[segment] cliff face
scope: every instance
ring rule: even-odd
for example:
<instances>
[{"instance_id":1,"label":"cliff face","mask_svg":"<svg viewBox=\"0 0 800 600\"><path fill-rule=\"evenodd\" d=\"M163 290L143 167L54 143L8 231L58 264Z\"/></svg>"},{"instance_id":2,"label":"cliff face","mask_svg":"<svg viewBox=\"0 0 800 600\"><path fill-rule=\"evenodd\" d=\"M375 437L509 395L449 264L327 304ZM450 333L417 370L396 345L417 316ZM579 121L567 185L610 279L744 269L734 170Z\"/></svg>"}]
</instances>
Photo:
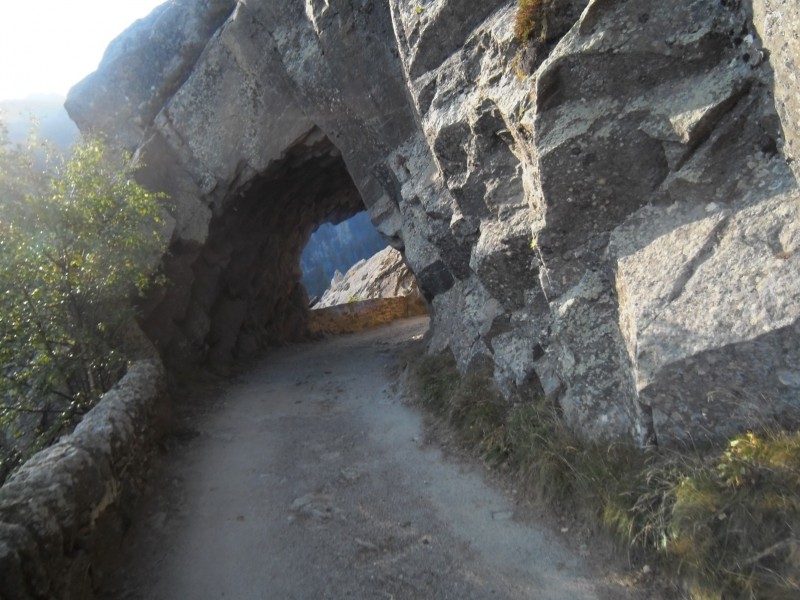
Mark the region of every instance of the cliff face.
<instances>
[{"instance_id":1,"label":"cliff face","mask_svg":"<svg viewBox=\"0 0 800 600\"><path fill-rule=\"evenodd\" d=\"M588 437L625 436L667 444L705 435L720 435L759 420L800 415L800 254L800 192L789 164L798 151L798 48L789 19L797 20L792 0L662 2L658 0L559 0L551 3L531 42L521 47L512 34L516 1L305 0L216 1L175 0L113 42L98 72L74 88L66 105L83 130L102 131L145 161L144 182L170 193L174 203L174 236L166 268L172 284L150 303L145 327L168 356L203 356L219 361L302 331L306 312L298 265L302 245L319 222L341 220L366 206L380 233L403 253L432 307L432 350L451 349L463 370L488 361L506 395L546 394L569 423Z\"/></svg>"},{"instance_id":2,"label":"cliff face","mask_svg":"<svg viewBox=\"0 0 800 600\"><path fill-rule=\"evenodd\" d=\"M775 105L780 116L785 138L784 154L790 163L796 176L800 176L800 132L800 99L798 75L800 69L800 5L792 0L752 0L755 27L764 44L761 57L768 59L775 71L774 86Z\"/></svg>"}]
</instances>

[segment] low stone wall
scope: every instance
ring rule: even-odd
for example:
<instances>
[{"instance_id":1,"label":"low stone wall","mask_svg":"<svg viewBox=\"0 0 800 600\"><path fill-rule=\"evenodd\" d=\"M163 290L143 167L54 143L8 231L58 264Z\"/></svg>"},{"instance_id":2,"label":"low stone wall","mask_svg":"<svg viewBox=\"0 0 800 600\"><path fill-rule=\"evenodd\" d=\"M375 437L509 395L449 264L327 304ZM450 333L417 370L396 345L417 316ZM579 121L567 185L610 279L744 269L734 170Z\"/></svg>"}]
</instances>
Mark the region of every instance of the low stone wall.
<instances>
[{"instance_id":1,"label":"low stone wall","mask_svg":"<svg viewBox=\"0 0 800 600\"><path fill-rule=\"evenodd\" d=\"M399 319L428 314L427 306L421 298L413 296L404 297L382 298L357 301L325 308L312 310L309 319L309 330L312 334L335 335L350 333L383 325Z\"/></svg>"},{"instance_id":2,"label":"low stone wall","mask_svg":"<svg viewBox=\"0 0 800 600\"><path fill-rule=\"evenodd\" d=\"M72 434L34 456L0 488L0 600L54 599L63 600L90 600L105 575L113 571L133 504L140 494L156 441L163 431L167 395L163 366L156 360L136 362L124 377L84 418Z\"/></svg>"}]
</instances>

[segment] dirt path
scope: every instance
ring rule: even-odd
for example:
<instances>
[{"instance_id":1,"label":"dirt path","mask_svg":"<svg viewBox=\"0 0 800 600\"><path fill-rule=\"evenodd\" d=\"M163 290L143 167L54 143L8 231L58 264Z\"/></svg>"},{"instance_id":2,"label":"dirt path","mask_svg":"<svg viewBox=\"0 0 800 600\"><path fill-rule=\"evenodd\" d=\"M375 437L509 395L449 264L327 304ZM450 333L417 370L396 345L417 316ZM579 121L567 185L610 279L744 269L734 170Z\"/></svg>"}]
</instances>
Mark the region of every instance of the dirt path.
<instances>
[{"instance_id":1,"label":"dirt path","mask_svg":"<svg viewBox=\"0 0 800 600\"><path fill-rule=\"evenodd\" d=\"M584 563L547 529L515 522L512 501L484 483L478 467L443 460L440 452L423 443L421 416L400 401L387 376L387 369L400 347L427 329L426 319L410 319L373 331L310 344L291 346L264 359L229 387L215 403L189 415L181 426L183 440L165 458L157 489L135 529L125 568L106 598L159 600L384 599L496 599L589 600L610 596L596 589Z\"/></svg>"}]
</instances>

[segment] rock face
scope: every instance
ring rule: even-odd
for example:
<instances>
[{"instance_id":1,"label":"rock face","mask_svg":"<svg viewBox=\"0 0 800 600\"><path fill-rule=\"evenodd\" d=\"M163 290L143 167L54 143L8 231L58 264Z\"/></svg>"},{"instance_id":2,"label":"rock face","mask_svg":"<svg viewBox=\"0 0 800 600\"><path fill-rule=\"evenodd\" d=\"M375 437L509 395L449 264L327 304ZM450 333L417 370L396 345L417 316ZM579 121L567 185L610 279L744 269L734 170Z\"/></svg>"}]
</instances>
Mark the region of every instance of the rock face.
<instances>
[{"instance_id":1,"label":"rock face","mask_svg":"<svg viewBox=\"0 0 800 600\"><path fill-rule=\"evenodd\" d=\"M364 300L378 298L405 297L419 297L420 293L413 274L404 261L400 252L388 246L370 258L358 262L343 275L338 270L329 287L315 306L315 309L344 304L354 300Z\"/></svg>"},{"instance_id":2,"label":"rock face","mask_svg":"<svg viewBox=\"0 0 800 600\"><path fill-rule=\"evenodd\" d=\"M775 71L774 92L778 113L781 118L785 136L784 154L790 160L796 176L800 177L800 121L800 78L800 26L800 5L792 0L752 0L753 8L755 14L754 23L764 45L758 58L762 60L768 58Z\"/></svg>"},{"instance_id":3,"label":"rock face","mask_svg":"<svg viewBox=\"0 0 800 600\"><path fill-rule=\"evenodd\" d=\"M507 396L546 395L574 429L591 438L630 436L640 443L674 444L722 434L766 420L800 415L800 253L800 191L790 165L798 151L797 8L793 0L701 0L673 3L656 0L565 0L549 3L540 32L522 46L512 35L516 1L268 0L241 2L175 0L113 42L99 71L74 88L66 105L83 130L101 131L144 160L143 182L171 194L175 220L172 246L164 268L172 283L148 304L145 328L166 356L227 360L275 340L303 333L306 312L297 263L301 248L317 223L353 215L363 204L388 242L402 252L432 308L431 350L451 349L463 371L488 362Z\"/></svg>"}]
</instances>

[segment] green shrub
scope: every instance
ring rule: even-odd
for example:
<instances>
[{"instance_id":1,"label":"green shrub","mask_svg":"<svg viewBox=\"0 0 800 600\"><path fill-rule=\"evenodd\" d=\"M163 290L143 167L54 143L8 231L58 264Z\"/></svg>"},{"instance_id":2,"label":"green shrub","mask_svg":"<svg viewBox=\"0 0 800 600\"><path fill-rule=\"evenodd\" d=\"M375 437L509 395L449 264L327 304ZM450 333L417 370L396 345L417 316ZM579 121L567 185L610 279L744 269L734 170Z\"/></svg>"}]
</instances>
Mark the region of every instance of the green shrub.
<instances>
[{"instance_id":1,"label":"green shrub","mask_svg":"<svg viewBox=\"0 0 800 600\"><path fill-rule=\"evenodd\" d=\"M721 592L730 598L800 598L800 432L766 431L761 433L748 432L731 439L723 451L683 460L681 467L666 491L664 501L670 519L662 524L662 552L693 580L698 592L713 597Z\"/></svg>"}]
</instances>

